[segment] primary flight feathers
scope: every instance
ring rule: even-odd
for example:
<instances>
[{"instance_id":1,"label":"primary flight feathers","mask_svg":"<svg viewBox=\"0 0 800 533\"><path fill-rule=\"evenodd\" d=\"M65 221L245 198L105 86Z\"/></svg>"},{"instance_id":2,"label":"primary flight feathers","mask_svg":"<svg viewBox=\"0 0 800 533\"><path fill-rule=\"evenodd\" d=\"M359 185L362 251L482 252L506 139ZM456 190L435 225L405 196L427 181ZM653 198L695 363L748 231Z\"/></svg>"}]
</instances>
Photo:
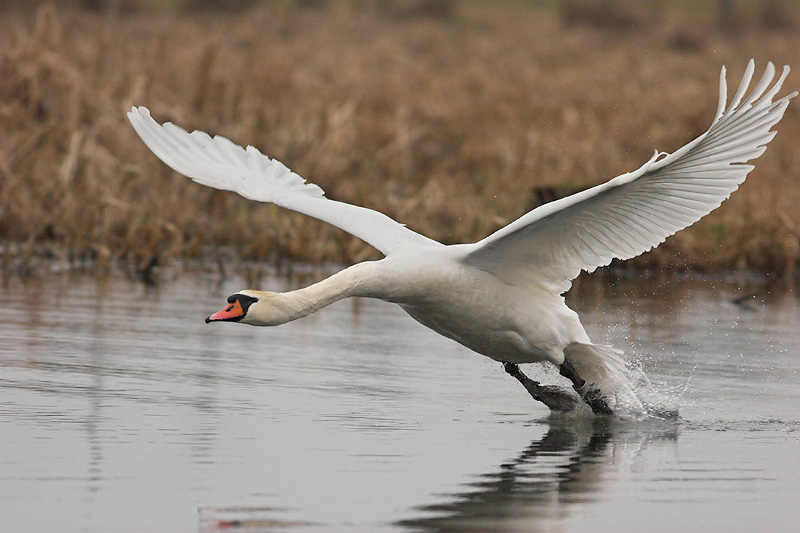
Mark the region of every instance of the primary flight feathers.
<instances>
[{"instance_id":1,"label":"primary flight feathers","mask_svg":"<svg viewBox=\"0 0 800 533\"><path fill-rule=\"evenodd\" d=\"M559 292L565 291L581 270L592 271L598 267L608 265L613 258L628 259L653 248L678 231L692 224L716 208L735 191L754 167L742 163L760 156L775 133L769 131L782 117L789 102L796 92L772 102L789 72L788 65L769 92L763 93L775 77L775 67L769 62L761 80L745 101L741 103L752 78L755 63L751 60L732 103L725 110L726 88L724 67L720 77L720 101L717 114L709 130L672 154L656 154L638 170L616 177L605 183L562 199L540 206L476 244L476 249L465 258L467 263L492 272L509 283L521 285L545 279Z\"/></svg>"},{"instance_id":2,"label":"primary flight feathers","mask_svg":"<svg viewBox=\"0 0 800 533\"><path fill-rule=\"evenodd\" d=\"M440 244L412 231L383 214L373 210L327 199L321 188L306 181L277 160L271 159L252 146L245 149L222 136L211 136L201 131L188 132L172 123L160 124L153 120L148 109L144 107L133 107L127 115L137 133L156 156L176 171L189 177L198 183L219 189L233 191L248 199L271 203L313 217L341 228L387 254L398 244L411 241L421 244Z\"/></svg>"},{"instance_id":3,"label":"primary flight feathers","mask_svg":"<svg viewBox=\"0 0 800 533\"><path fill-rule=\"evenodd\" d=\"M544 284L563 293L581 270L592 271L616 258L627 259L647 251L718 207L743 181L754 166L742 164L761 155L775 134L769 130L781 119L793 93L773 102L790 69L786 67L776 83L767 91L776 73L771 62L751 93L745 98L755 68L752 59L731 104L726 108L725 68L720 75L720 103L710 130L672 154L657 153L639 169L579 193L539 207L477 243L463 247L463 262L494 274L512 285ZM200 131L190 133L170 123L157 124L145 107L133 107L127 116L147 146L170 167L204 185L236 192L249 199L268 202L320 219L355 235L387 255L399 244L440 245L376 211L326 199L322 190L249 145L246 150L221 136L212 137Z\"/></svg>"}]
</instances>

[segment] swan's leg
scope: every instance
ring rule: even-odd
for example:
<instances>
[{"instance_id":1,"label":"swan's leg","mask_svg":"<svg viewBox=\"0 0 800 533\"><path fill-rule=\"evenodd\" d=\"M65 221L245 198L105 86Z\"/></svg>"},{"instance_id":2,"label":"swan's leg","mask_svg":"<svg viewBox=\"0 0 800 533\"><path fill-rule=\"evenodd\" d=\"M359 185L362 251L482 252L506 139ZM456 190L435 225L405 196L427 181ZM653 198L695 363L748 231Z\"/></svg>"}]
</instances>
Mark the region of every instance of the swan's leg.
<instances>
[{"instance_id":1,"label":"swan's leg","mask_svg":"<svg viewBox=\"0 0 800 533\"><path fill-rule=\"evenodd\" d=\"M583 379L578 374L573 365L566 359L559 368L561 375L570 379L573 383L573 387L583 399L585 403L591 407L592 411L596 414L611 415L613 413L602 393L599 389L591 386Z\"/></svg>"},{"instance_id":2,"label":"swan's leg","mask_svg":"<svg viewBox=\"0 0 800 533\"><path fill-rule=\"evenodd\" d=\"M561 376L567 377L571 382L572 380L574 389L577 391L585 387L586 383L578 374L575 368L566 358L559 368Z\"/></svg>"},{"instance_id":3,"label":"swan's leg","mask_svg":"<svg viewBox=\"0 0 800 533\"><path fill-rule=\"evenodd\" d=\"M517 379L526 389L534 399L543 403L553 411L558 411L565 412L574 410L578 405L580 400L575 395L560 387L548 385L543 385L529 378L522 372L517 364L508 362L503 363L506 372Z\"/></svg>"}]
</instances>

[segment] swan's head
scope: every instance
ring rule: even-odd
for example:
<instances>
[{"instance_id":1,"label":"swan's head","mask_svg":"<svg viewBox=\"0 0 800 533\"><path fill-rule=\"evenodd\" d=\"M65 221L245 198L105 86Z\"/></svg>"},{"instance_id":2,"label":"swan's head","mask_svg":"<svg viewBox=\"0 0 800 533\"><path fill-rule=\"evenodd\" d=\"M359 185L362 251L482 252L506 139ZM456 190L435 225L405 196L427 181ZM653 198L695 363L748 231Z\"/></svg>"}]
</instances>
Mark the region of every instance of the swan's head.
<instances>
[{"instance_id":1,"label":"swan's head","mask_svg":"<svg viewBox=\"0 0 800 533\"><path fill-rule=\"evenodd\" d=\"M282 324L288 321L289 310L280 294L276 293L248 290L242 290L228 297L228 305L222 310L209 316L205 319L206 323L219 321L238 322L251 325L264 326L270 326Z\"/></svg>"}]
</instances>

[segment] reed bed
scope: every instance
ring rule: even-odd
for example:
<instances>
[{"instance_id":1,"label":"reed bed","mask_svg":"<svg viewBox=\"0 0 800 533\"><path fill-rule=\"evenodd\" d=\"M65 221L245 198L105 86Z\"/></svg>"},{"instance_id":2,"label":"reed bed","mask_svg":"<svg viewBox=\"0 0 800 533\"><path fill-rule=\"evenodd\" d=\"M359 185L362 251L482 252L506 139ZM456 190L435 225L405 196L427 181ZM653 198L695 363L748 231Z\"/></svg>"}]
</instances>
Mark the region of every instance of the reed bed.
<instances>
[{"instance_id":1,"label":"reed bed","mask_svg":"<svg viewBox=\"0 0 800 533\"><path fill-rule=\"evenodd\" d=\"M333 262L348 263L380 256L372 248L336 229L308 218L198 185L172 172L150 153L128 124L124 112L132 105L148 105L156 119L224 135L239 143L254 145L323 188L329 197L377 209L444 243L474 242L524 213L545 196L579 190L640 166L654 150L673 151L708 127L716 107L719 67L726 63L731 83L737 82L751 56L762 69L767 60L793 66L787 90L800 88L797 29L748 25L726 36L713 30L713 15L689 3L639 15L638 22L602 27L571 21L551 5L457 3L449 17L393 17L355 3L331 3L324 9L301 9L290 3L272 3L234 14L139 13L110 18L73 9L41 8L35 17L4 16L0 26L0 262L7 267L47 257L103 268L120 261L141 270L182 259ZM800 104L795 101L778 127L779 133L745 184L718 211L651 252L625 264L627 268L700 271L744 269L795 276L800 253Z\"/></svg>"}]
</instances>

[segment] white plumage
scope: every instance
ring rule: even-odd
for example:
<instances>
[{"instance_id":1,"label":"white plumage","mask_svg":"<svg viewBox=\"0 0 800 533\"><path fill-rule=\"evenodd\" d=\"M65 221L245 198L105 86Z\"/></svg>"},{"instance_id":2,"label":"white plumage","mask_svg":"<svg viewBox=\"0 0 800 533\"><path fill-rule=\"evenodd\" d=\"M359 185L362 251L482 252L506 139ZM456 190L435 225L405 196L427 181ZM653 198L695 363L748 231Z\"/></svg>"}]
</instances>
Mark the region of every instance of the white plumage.
<instances>
[{"instance_id":1,"label":"white plumage","mask_svg":"<svg viewBox=\"0 0 800 533\"><path fill-rule=\"evenodd\" d=\"M175 170L204 185L223 190L233 191L251 200L267 202L308 215L338 227L370 244L386 255L398 244L405 242L440 245L434 241L412 231L383 214L376 211L324 198L324 191L315 184L308 183L277 160L271 159L251 145L244 149L222 136L210 136L201 130L190 133L171 123L159 124L152 119L146 107L134 107L128 114L131 123L146 145L163 161Z\"/></svg>"},{"instance_id":2,"label":"white plumage","mask_svg":"<svg viewBox=\"0 0 800 533\"><path fill-rule=\"evenodd\" d=\"M721 74L721 93L717 116L708 131L672 154L656 154L638 170L617 177L605 183L535 209L476 244L477 249L467 257L467 263L489 270L513 284L550 283L554 290L565 291L581 269L591 272L598 267L608 265L613 258L626 259L634 257L658 245L671 235L695 222L716 208L743 182L754 166L741 164L762 154L775 133L768 130L780 120L794 93L771 103L789 72L788 65L772 89L758 101L776 72L770 62L763 77L745 103L739 105L752 77L754 64L751 60L731 105L725 110L725 69Z\"/></svg>"},{"instance_id":3,"label":"white plumage","mask_svg":"<svg viewBox=\"0 0 800 533\"><path fill-rule=\"evenodd\" d=\"M612 396L625 387L624 364L611 350L592 345L575 313L567 308L561 295L582 269L590 272L615 258L626 259L643 253L717 208L745 179L754 166L743 164L760 156L775 133L769 130L780 120L795 92L773 101L790 70L787 65L774 85L775 69L771 62L751 93L746 96L755 67L751 59L737 92L726 108L725 68L720 74L720 97L717 113L709 130L672 154L657 153L639 169L573 195L539 207L475 244L444 246L409 229L377 211L325 199L323 191L251 146L244 149L223 137L211 137L200 131L190 133L170 123L159 125L144 107L134 108L127 114L137 133L157 156L177 171L202 184L236 192L249 199L271 203L320 219L359 237L386 255L384 260L355 265L309 288L282 294L242 291L230 299L243 295L252 303L238 315L211 319L240 321L256 325L273 325L299 318L345 296L371 296L399 304L417 320L438 332L496 360L515 363L545 361L560 365L570 361L582 377Z\"/></svg>"}]
</instances>

